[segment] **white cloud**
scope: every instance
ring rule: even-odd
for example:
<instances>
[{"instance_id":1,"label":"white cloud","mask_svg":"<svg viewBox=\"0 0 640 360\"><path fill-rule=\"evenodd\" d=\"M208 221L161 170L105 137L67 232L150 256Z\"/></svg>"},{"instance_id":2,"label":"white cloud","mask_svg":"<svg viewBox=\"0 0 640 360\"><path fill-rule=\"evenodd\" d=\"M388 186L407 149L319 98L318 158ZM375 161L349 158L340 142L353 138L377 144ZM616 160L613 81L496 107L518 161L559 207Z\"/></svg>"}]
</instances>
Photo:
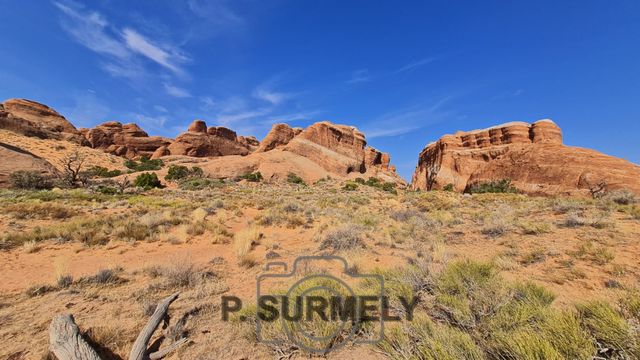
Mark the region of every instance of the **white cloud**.
<instances>
[{"instance_id":1,"label":"white cloud","mask_svg":"<svg viewBox=\"0 0 640 360\"><path fill-rule=\"evenodd\" d=\"M172 71L177 74L184 74L183 70L176 64L178 63L186 61L187 57L174 50L165 50L166 46L167 45L161 46L154 44L149 40L134 30L129 28L125 28L122 33L126 45L130 50L143 56Z\"/></svg>"},{"instance_id":2,"label":"white cloud","mask_svg":"<svg viewBox=\"0 0 640 360\"><path fill-rule=\"evenodd\" d=\"M303 112L299 112L280 115L273 115L269 116L266 120L262 122L262 124L271 125L278 123L284 123L304 120L308 120L316 116L322 112L317 110L315 111Z\"/></svg>"},{"instance_id":3,"label":"white cloud","mask_svg":"<svg viewBox=\"0 0 640 360\"><path fill-rule=\"evenodd\" d=\"M286 93L279 92L268 90L264 88L256 88L253 93L253 96L258 99L268 102L274 105L278 105L286 100L292 96Z\"/></svg>"},{"instance_id":4,"label":"white cloud","mask_svg":"<svg viewBox=\"0 0 640 360\"><path fill-rule=\"evenodd\" d=\"M107 120L107 118L111 113L110 108L96 97L94 93L87 93L73 96L74 105L69 107L61 107L60 112L72 123L77 127L92 127Z\"/></svg>"},{"instance_id":5,"label":"white cloud","mask_svg":"<svg viewBox=\"0 0 640 360\"><path fill-rule=\"evenodd\" d=\"M181 98L187 98L192 96L188 90L178 87L165 83L163 83L166 93L174 97Z\"/></svg>"},{"instance_id":6,"label":"white cloud","mask_svg":"<svg viewBox=\"0 0 640 360\"><path fill-rule=\"evenodd\" d=\"M180 66L190 59L174 46L147 38L139 32L129 27L120 30L115 26L110 24L102 14L71 3L65 3L55 2L54 4L62 13L61 25L64 31L69 34L71 38L83 46L105 57L100 64L103 70L115 77L121 77L131 79L140 79L145 77L148 70L144 65L143 59L150 60L177 75L184 76L185 72Z\"/></svg>"},{"instance_id":7,"label":"white cloud","mask_svg":"<svg viewBox=\"0 0 640 360\"><path fill-rule=\"evenodd\" d=\"M55 2L55 6L63 12L67 17L66 21L62 22L63 29L68 33L78 42L84 46L96 52L113 56L117 58L124 59L129 57L130 53L126 47L122 42L115 38L113 34L109 32L108 23L101 14L94 12L83 12L66 5Z\"/></svg>"},{"instance_id":8,"label":"white cloud","mask_svg":"<svg viewBox=\"0 0 640 360\"><path fill-rule=\"evenodd\" d=\"M434 57L429 57L421 59L415 62L410 63L400 68L393 72L395 74L413 70L417 68L430 63L436 60L436 58Z\"/></svg>"}]
</instances>

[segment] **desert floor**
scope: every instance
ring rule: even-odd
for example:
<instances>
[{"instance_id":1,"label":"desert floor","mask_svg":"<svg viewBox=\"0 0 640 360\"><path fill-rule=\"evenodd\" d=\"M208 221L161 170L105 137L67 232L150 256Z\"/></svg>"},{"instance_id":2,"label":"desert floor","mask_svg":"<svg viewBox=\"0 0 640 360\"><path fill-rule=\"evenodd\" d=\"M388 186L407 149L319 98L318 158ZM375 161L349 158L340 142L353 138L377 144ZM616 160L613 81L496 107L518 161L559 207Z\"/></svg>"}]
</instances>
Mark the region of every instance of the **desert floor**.
<instances>
[{"instance_id":1,"label":"desert floor","mask_svg":"<svg viewBox=\"0 0 640 360\"><path fill-rule=\"evenodd\" d=\"M0 190L0 271L2 278L0 289L0 359L52 359L48 351L48 326L55 314L71 312L86 336L110 359L126 358L131 345L158 301L177 290L181 295L170 308L173 323L181 318L180 325L167 330L165 344L186 335L191 341L170 355L169 359L242 359L305 358L309 356L292 346L274 347L257 343L251 321L221 321L221 295L238 295L247 305L255 301L256 277L270 261L292 262L299 255L335 254L346 258L353 273L382 272L415 267L435 278L451 264L467 259L494 267L502 281L509 283L531 282L543 287L555 296L549 308L564 311L584 302L602 300L618 309L620 301L636 293L640 278L640 218L637 205L622 205L608 199L536 198L512 194L486 194L464 195L448 192L415 192L398 189L397 194L362 185L352 191L344 190L339 182L327 181L312 185L248 183L226 183L195 191L164 189L124 195L93 194L85 190L21 191ZM396 347L349 344L326 357L338 359L361 358L403 358ZM435 295L421 297L420 305L427 313L444 302ZM436 316L432 319L468 331L451 311L452 320Z\"/></svg>"}]
</instances>

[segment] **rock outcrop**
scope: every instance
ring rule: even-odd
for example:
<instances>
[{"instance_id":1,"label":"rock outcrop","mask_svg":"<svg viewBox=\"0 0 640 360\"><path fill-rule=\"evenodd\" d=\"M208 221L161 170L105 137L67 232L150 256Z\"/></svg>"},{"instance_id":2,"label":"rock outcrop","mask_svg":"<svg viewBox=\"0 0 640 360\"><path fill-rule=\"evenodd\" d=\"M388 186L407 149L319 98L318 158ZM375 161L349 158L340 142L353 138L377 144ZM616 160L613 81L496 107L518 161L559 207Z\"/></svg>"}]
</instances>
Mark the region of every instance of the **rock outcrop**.
<instances>
[{"instance_id":1,"label":"rock outcrop","mask_svg":"<svg viewBox=\"0 0 640 360\"><path fill-rule=\"evenodd\" d=\"M168 146L172 141L169 139L157 136L150 136L136 124L121 124L120 122L110 121L99 125L91 129L80 129L92 148L100 149L106 152L122 157L132 158L143 155L150 156L156 153L159 148Z\"/></svg>"},{"instance_id":2,"label":"rock outcrop","mask_svg":"<svg viewBox=\"0 0 640 360\"><path fill-rule=\"evenodd\" d=\"M588 194L590 188L606 182L608 189L626 188L640 194L640 167L625 160L609 156L593 150L562 145L562 131L552 120L541 120L531 124L520 122L507 123L487 129L446 135L425 147L420 154L412 182L412 187L418 189L440 189L451 183L456 191L463 191L477 183L501 179L510 179L515 187L524 193L545 195L566 194Z\"/></svg>"},{"instance_id":3,"label":"rock outcrop","mask_svg":"<svg viewBox=\"0 0 640 360\"><path fill-rule=\"evenodd\" d=\"M11 173L23 170L37 172L46 177L54 177L58 173L54 166L45 160L25 150L8 144L0 143L0 157L3 161L0 161L0 188L7 187L9 186L9 178Z\"/></svg>"},{"instance_id":4,"label":"rock outcrop","mask_svg":"<svg viewBox=\"0 0 640 360\"><path fill-rule=\"evenodd\" d=\"M86 146L86 142L77 129L65 118L54 110L47 106L36 102L24 99L9 99L0 105L0 129L6 129L22 135L44 139L66 140L77 143Z\"/></svg>"},{"instance_id":5,"label":"rock outcrop","mask_svg":"<svg viewBox=\"0 0 640 360\"><path fill-rule=\"evenodd\" d=\"M206 123L201 120L196 120L189 126L188 131L179 135L168 147L170 155L184 155L198 157L213 157L231 155L248 155L251 151L246 138L242 141L239 140L237 135L234 131L224 127L207 127Z\"/></svg>"},{"instance_id":6,"label":"rock outcrop","mask_svg":"<svg viewBox=\"0 0 640 360\"><path fill-rule=\"evenodd\" d=\"M334 124L326 121L313 124L305 129L293 128L286 124L275 124L256 150L257 153L277 151L286 151L307 158L329 173L339 177L369 173L373 176L376 172L387 172L390 177L399 178L395 173L395 168L389 166L389 155L367 146L364 134L352 126Z\"/></svg>"}]
</instances>

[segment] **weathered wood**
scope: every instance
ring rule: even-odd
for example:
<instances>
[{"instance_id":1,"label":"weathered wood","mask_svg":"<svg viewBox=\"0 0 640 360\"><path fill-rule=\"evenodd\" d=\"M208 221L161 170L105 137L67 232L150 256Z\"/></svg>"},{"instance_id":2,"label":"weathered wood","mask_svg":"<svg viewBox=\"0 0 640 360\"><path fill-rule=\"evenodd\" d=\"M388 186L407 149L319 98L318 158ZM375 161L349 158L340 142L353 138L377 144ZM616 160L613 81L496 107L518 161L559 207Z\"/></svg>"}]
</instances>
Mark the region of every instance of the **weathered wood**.
<instances>
[{"instance_id":1,"label":"weathered wood","mask_svg":"<svg viewBox=\"0 0 640 360\"><path fill-rule=\"evenodd\" d=\"M153 353L149 354L149 359L152 360L158 360L169 354L171 352L175 350L187 342L189 340L186 338L181 338L181 339L168 346Z\"/></svg>"},{"instance_id":2,"label":"weathered wood","mask_svg":"<svg viewBox=\"0 0 640 360\"><path fill-rule=\"evenodd\" d=\"M63 314L55 316L49 327L50 349L59 360L100 360L100 358L93 348L82 338L78 327L75 323L74 317L70 314Z\"/></svg>"},{"instance_id":3,"label":"weathered wood","mask_svg":"<svg viewBox=\"0 0 640 360\"><path fill-rule=\"evenodd\" d=\"M151 359L147 349L148 344L153 334L156 330L160 323L165 317L171 303L177 299L180 293L175 293L160 302L157 306L153 314L135 341L129 356L129 360L146 360ZM182 339L165 349L156 352L153 359L158 359L160 358L184 343Z\"/></svg>"}]
</instances>

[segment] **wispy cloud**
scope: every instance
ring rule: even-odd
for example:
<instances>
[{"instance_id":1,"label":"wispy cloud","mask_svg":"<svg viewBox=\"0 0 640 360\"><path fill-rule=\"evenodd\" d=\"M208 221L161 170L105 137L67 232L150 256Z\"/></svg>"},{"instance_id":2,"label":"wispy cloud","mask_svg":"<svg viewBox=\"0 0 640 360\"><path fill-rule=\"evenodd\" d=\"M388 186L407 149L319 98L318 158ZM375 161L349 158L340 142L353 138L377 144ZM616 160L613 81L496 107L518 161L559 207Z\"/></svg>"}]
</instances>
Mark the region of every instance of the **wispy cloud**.
<instances>
[{"instance_id":1,"label":"wispy cloud","mask_svg":"<svg viewBox=\"0 0 640 360\"><path fill-rule=\"evenodd\" d=\"M184 71L177 64L184 62L189 58L175 50L166 50L167 46L163 46L154 44L149 40L134 30L129 28L125 28L122 33L127 46L130 50L143 56L168 69L177 74L184 74Z\"/></svg>"},{"instance_id":2,"label":"wispy cloud","mask_svg":"<svg viewBox=\"0 0 640 360\"><path fill-rule=\"evenodd\" d=\"M163 85L166 92L170 95L174 97L181 98L188 98L192 96L190 92L188 90L175 86L165 83Z\"/></svg>"},{"instance_id":3,"label":"wispy cloud","mask_svg":"<svg viewBox=\"0 0 640 360\"><path fill-rule=\"evenodd\" d=\"M416 105L405 108L389 113L381 115L363 126L363 131L367 138L391 137L402 135L429 125L437 123L444 120L453 114L453 111L447 110L443 108L445 103L449 101L452 97L445 97L436 101L432 101L424 104Z\"/></svg>"},{"instance_id":4,"label":"wispy cloud","mask_svg":"<svg viewBox=\"0 0 640 360\"><path fill-rule=\"evenodd\" d=\"M398 74L404 72L410 71L427 64L431 63L437 59L438 58L432 57L427 57L408 64L394 71L393 70L393 74Z\"/></svg>"},{"instance_id":5,"label":"wispy cloud","mask_svg":"<svg viewBox=\"0 0 640 360\"><path fill-rule=\"evenodd\" d=\"M351 84L356 84L365 82L369 82L394 75L415 70L438 59L435 57L426 57L416 61L412 62L405 65L395 70L389 71L376 71L375 75L368 69L360 69L356 70L351 73L351 78L345 82Z\"/></svg>"},{"instance_id":6,"label":"wispy cloud","mask_svg":"<svg viewBox=\"0 0 640 360\"><path fill-rule=\"evenodd\" d=\"M286 100L293 96L287 93L279 92L266 89L266 88L259 87L254 90L253 95L256 98L270 103L273 105L278 105L282 103Z\"/></svg>"},{"instance_id":7,"label":"wispy cloud","mask_svg":"<svg viewBox=\"0 0 640 360\"><path fill-rule=\"evenodd\" d=\"M368 69L359 69L352 72L351 77L347 82L349 84L353 84L371 81L372 79L373 78Z\"/></svg>"},{"instance_id":8,"label":"wispy cloud","mask_svg":"<svg viewBox=\"0 0 640 360\"><path fill-rule=\"evenodd\" d=\"M93 11L75 3L66 2L54 2L54 5L62 12L61 25L64 31L70 35L73 40L85 47L103 56L100 62L101 67L112 76L133 79L139 79L144 77L149 70L143 60L147 60L169 71L174 75L185 76L187 72L181 67L190 58L175 46L145 36L131 27L125 27L121 29L111 23L99 12Z\"/></svg>"},{"instance_id":9,"label":"wispy cloud","mask_svg":"<svg viewBox=\"0 0 640 360\"><path fill-rule=\"evenodd\" d=\"M114 34L109 31L109 24L103 16L97 12L87 11L82 11L61 3L57 2L53 4L64 13L68 17L62 23L64 30L70 34L77 42L90 49L98 53L110 55L117 58L124 59L129 57L130 53L126 47L122 42L115 38Z\"/></svg>"},{"instance_id":10,"label":"wispy cloud","mask_svg":"<svg viewBox=\"0 0 640 360\"><path fill-rule=\"evenodd\" d=\"M274 115L270 116L261 123L267 125L272 125L278 123L286 123L290 122L308 120L309 120L323 112L319 110L304 112L298 112L279 115Z\"/></svg>"}]
</instances>

